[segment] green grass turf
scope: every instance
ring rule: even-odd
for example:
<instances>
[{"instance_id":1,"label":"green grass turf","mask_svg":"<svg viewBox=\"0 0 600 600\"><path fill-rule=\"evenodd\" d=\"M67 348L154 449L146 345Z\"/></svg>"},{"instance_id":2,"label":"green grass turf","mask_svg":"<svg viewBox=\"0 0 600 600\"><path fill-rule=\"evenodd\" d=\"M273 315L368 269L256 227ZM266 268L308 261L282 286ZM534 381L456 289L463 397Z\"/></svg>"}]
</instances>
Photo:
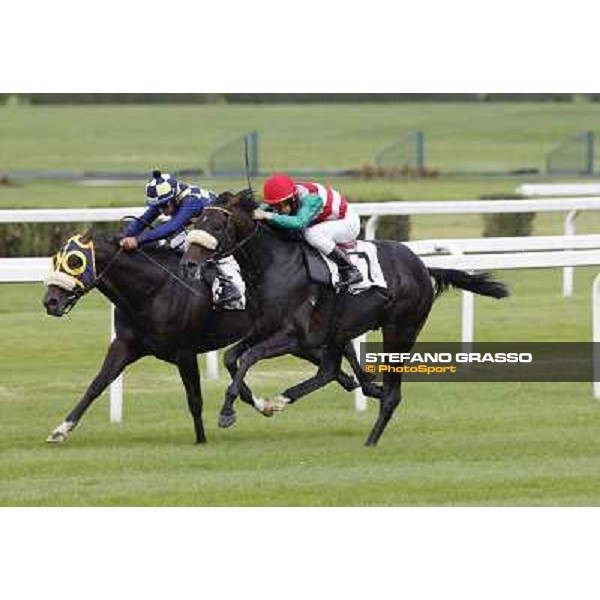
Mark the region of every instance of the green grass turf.
<instances>
[{"instance_id":1,"label":"green grass turf","mask_svg":"<svg viewBox=\"0 0 600 600\"><path fill-rule=\"evenodd\" d=\"M97 294L87 297L64 321L47 318L40 309L40 285L4 285L0 299L0 329L3 333L0 367L0 505L597 505L600 500L600 437L600 406L591 396L591 384L458 384L410 383L405 386L405 400L376 450L362 446L375 417L374 403L365 415L353 412L353 396L331 385L269 421L243 405L239 409L239 424L227 432L216 428L216 417L226 381L204 382L205 414L209 444L196 447L181 385L174 368L149 358L132 367L126 375L124 423L109 425L106 395L99 399L65 446L46 446L45 435L64 418L95 372L105 352L108 333L108 304ZM508 341L531 340L584 341L591 337L590 292L594 269L579 269L576 274L576 296L569 300L561 298L559 270L504 273L514 296L505 302L477 300L476 340ZM261 364L251 371L250 383L260 394L271 395L312 372L312 367L286 357ZM460 295L452 292L437 302L421 339L446 341L458 339Z\"/></svg>"}]
</instances>

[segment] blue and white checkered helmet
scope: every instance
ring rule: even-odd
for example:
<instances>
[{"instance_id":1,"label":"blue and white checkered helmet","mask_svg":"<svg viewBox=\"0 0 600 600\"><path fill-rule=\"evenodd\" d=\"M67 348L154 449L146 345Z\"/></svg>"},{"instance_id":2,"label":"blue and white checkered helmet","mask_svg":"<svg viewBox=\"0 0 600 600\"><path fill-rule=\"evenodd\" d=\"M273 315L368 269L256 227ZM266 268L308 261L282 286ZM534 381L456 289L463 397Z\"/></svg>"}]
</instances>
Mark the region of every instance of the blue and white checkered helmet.
<instances>
[{"instance_id":1,"label":"blue and white checkered helmet","mask_svg":"<svg viewBox=\"0 0 600 600\"><path fill-rule=\"evenodd\" d=\"M157 170L153 172L151 180L147 183L146 187L147 205L158 207L166 204L177 196L178 190L178 182L171 174L163 173Z\"/></svg>"}]
</instances>

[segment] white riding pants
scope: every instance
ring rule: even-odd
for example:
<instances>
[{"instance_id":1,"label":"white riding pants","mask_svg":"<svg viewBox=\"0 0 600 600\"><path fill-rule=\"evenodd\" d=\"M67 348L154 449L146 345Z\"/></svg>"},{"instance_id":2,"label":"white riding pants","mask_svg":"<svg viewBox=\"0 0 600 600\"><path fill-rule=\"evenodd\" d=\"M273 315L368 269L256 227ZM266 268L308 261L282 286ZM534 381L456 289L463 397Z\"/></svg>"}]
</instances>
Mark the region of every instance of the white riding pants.
<instances>
[{"instance_id":1,"label":"white riding pants","mask_svg":"<svg viewBox=\"0 0 600 600\"><path fill-rule=\"evenodd\" d=\"M330 254L335 248L337 244L344 244L352 242L356 240L360 232L360 219L357 213L348 207L345 218L338 220L325 221L309 227L304 230L304 237L307 242L326 256Z\"/></svg>"}]
</instances>

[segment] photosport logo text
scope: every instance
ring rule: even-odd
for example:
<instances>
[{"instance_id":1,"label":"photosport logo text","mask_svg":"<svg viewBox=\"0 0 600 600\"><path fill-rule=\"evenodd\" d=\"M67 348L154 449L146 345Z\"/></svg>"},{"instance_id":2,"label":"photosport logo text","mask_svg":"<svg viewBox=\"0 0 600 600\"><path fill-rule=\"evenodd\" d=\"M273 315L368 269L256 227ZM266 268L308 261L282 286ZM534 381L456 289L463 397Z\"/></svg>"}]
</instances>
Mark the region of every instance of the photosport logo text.
<instances>
[{"instance_id":1,"label":"photosport logo text","mask_svg":"<svg viewBox=\"0 0 600 600\"><path fill-rule=\"evenodd\" d=\"M376 352L366 352L365 357L365 371L371 373L417 373L430 376L436 374L457 373L460 364L505 363L533 363L533 357L531 353L502 352L492 353L459 352L455 354L447 352L437 353L424 352L402 353Z\"/></svg>"},{"instance_id":2,"label":"photosport logo text","mask_svg":"<svg viewBox=\"0 0 600 600\"><path fill-rule=\"evenodd\" d=\"M468 351L459 343L438 343L429 342L416 344L409 352L392 352L384 350L382 344L368 343L360 345L360 358L363 369L381 380L386 374L401 374L410 380L425 381L437 380L450 381L481 381L498 382L521 381L544 382L587 382L595 380L594 373L600 378L600 345L591 343L526 343L522 342L476 343L468 345Z\"/></svg>"}]
</instances>

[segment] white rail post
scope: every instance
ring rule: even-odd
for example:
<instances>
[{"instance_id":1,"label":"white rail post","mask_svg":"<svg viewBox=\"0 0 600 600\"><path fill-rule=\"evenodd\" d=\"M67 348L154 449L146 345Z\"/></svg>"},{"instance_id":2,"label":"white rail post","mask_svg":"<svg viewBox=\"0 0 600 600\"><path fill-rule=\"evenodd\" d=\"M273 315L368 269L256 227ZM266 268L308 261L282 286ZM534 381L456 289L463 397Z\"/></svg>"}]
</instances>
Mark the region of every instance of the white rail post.
<instances>
[{"instance_id":1,"label":"white rail post","mask_svg":"<svg viewBox=\"0 0 600 600\"><path fill-rule=\"evenodd\" d=\"M573 288L574 268L569 266L563 268L563 297L571 297L573 294ZM571 210L567 215L564 222L564 235L567 236L575 235L576 231L575 222L578 212L577 210Z\"/></svg>"},{"instance_id":2,"label":"white rail post","mask_svg":"<svg viewBox=\"0 0 600 600\"><path fill-rule=\"evenodd\" d=\"M380 219L380 215L373 215L369 217L365 226L365 241L371 241L376 239L376 234L378 223Z\"/></svg>"},{"instance_id":3,"label":"white rail post","mask_svg":"<svg viewBox=\"0 0 600 600\"><path fill-rule=\"evenodd\" d=\"M123 387L123 375L120 375L110 386L110 423L122 423ZM115 307L111 303L110 315L111 313L111 342L115 339L116 335L115 324Z\"/></svg>"},{"instance_id":4,"label":"white rail post","mask_svg":"<svg viewBox=\"0 0 600 600\"><path fill-rule=\"evenodd\" d=\"M372 215L367 221L365 228L365 241L373 241L376 237L376 232L379 219L379 215ZM367 400L362 391L361 386L355 389L355 408L357 412L363 412L367 410ZM360 343L367 343L368 339L366 332L352 341L356 353L359 354Z\"/></svg>"},{"instance_id":5,"label":"white rail post","mask_svg":"<svg viewBox=\"0 0 600 600\"><path fill-rule=\"evenodd\" d=\"M462 352L471 352L474 339L474 294L467 291L462 291L462 319L461 330Z\"/></svg>"},{"instance_id":6,"label":"white rail post","mask_svg":"<svg viewBox=\"0 0 600 600\"><path fill-rule=\"evenodd\" d=\"M367 400L362 391L360 386L355 389L355 408L357 412L363 412L367 410ZM367 343L367 335L366 333L356 338L352 342L356 353L359 354L360 343Z\"/></svg>"},{"instance_id":7,"label":"white rail post","mask_svg":"<svg viewBox=\"0 0 600 600\"><path fill-rule=\"evenodd\" d=\"M461 332L462 352L471 352L474 337L474 322L475 296L472 292L462 291L462 309ZM462 256L463 252L455 245L450 243L446 243L436 248L439 250L445 250L454 256Z\"/></svg>"},{"instance_id":8,"label":"white rail post","mask_svg":"<svg viewBox=\"0 0 600 600\"><path fill-rule=\"evenodd\" d=\"M600 400L600 350L598 349L600 344L600 274L594 279L593 290L593 296L592 300L593 304L593 364L594 382L593 387L595 399Z\"/></svg>"},{"instance_id":9,"label":"white rail post","mask_svg":"<svg viewBox=\"0 0 600 600\"><path fill-rule=\"evenodd\" d=\"M219 372L218 351L212 351L207 353L206 354L206 373L205 375L207 380L219 380Z\"/></svg>"}]
</instances>

